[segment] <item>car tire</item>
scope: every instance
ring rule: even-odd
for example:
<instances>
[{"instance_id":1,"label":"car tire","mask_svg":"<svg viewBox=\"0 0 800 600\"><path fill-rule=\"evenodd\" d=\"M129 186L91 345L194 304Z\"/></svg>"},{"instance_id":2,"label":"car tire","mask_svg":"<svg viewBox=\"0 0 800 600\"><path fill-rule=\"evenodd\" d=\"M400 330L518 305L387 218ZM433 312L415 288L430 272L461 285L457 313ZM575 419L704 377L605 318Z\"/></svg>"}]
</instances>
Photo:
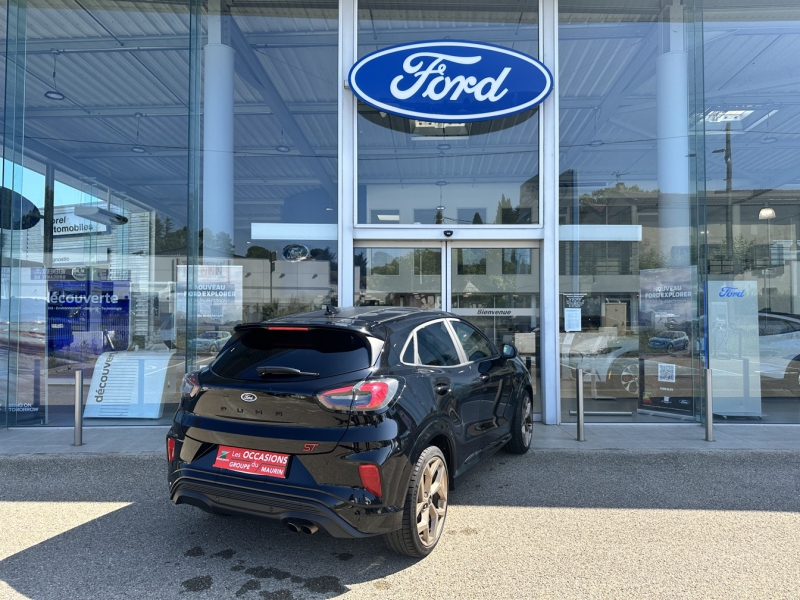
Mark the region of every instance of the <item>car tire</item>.
<instances>
[{"instance_id":1,"label":"car tire","mask_svg":"<svg viewBox=\"0 0 800 600\"><path fill-rule=\"evenodd\" d=\"M672 353L674 350L674 344L670 343L667 347L667 351L668 353Z\"/></svg>"},{"instance_id":2,"label":"car tire","mask_svg":"<svg viewBox=\"0 0 800 600\"><path fill-rule=\"evenodd\" d=\"M515 412L511 427L511 438L506 444L504 448L507 452L514 454L525 454L529 449L531 444L533 431L533 402L531 394L526 391L523 396Z\"/></svg>"},{"instance_id":3,"label":"car tire","mask_svg":"<svg viewBox=\"0 0 800 600\"><path fill-rule=\"evenodd\" d=\"M213 354L216 354L218 350L216 345L214 344L212 344L209 349L209 352Z\"/></svg>"},{"instance_id":4,"label":"car tire","mask_svg":"<svg viewBox=\"0 0 800 600\"><path fill-rule=\"evenodd\" d=\"M388 547L399 553L416 558L424 557L432 552L441 537L446 518L449 486L448 465L442 452L437 446L430 446L424 450L414 465L407 492L403 511L402 526L399 530L383 535Z\"/></svg>"}]
</instances>

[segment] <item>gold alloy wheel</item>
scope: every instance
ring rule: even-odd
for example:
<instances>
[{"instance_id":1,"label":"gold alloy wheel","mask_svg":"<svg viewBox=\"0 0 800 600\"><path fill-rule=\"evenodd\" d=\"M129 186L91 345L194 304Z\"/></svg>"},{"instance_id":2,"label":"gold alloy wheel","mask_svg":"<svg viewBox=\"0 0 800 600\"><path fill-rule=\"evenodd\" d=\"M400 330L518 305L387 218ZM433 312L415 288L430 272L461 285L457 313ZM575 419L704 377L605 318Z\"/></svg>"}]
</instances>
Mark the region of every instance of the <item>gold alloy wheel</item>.
<instances>
[{"instance_id":1,"label":"gold alloy wheel","mask_svg":"<svg viewBox=\"0 0 800 600\"><path fill-rule=\"evenodd\" d=\"M417 531L421 542L426 548L434 545L440 537L444 524L446 515L448 490L447 469L443 460L437 456L433 456L427 463L423 470L423 476L417 489L416 508Z\"/></svg>"},{"instance_id":2,"label":"gold alloy wheel","mask_svg":"<svg viewBox=\"0 0 800 600\"><path fill-rule=\"evenodd\" d=\"M523 441L526 447L530 445L533 433L533 401L530 396L526 396L523 408L521 428Z\"/></svg>"}]
</instances>

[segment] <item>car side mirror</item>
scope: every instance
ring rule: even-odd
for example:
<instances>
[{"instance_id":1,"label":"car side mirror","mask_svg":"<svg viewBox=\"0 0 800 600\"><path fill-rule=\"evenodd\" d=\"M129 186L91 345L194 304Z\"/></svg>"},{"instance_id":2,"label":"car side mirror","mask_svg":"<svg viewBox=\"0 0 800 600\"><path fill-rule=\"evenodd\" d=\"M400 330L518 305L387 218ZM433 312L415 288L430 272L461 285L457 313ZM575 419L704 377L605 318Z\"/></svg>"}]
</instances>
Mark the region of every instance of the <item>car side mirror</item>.
<instances>
[{"instance_id":1,"label":"car side mirror","mask_svg":"<svg viewBox=\"0 0 800 600\"><path fill-rule=\"evenodd\" d=\"M502 357L506 359L511 359L517 357L518 353L516 347L511 344L503 344L501 351Z\"/></svg>"}]
</instances>

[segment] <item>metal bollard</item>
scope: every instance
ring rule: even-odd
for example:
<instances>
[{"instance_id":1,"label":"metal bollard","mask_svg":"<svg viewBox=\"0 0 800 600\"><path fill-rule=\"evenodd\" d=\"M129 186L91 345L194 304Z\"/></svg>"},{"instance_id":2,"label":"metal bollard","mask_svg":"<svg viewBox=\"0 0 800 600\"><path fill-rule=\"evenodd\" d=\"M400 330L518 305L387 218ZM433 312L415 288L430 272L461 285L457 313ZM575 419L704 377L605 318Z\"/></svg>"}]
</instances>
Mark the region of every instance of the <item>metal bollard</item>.
<instances>
[{"instance_id":1,"label":"metal bollard","mask_svg":"<svg viewBox=\"0 0 800 600\"><path fill-rule=\"evenodd\" d=\"M74 441L73 446L79 446L83 445L82 438L82 418L83 396L83 372L79 370L75 372L75 402Z\"/></svg>"},{"instance_id":2,"label":"metal bollard","mask_svg":"<svg viewBox=\"0 0 800 600\"><path fill-rule=\"evenodd\" d=\"M584 373L582 369L578 369L576 377L577 397L577 441L585 442L584 427Z\"/></svg>"},{"instance_id":3,"label":"metal bollard","mask_svg":"<svg viewBox=\"0 0 800 600\"><path fill-rule=\"evenodd\" d=\"M713 397L712 374L712 369L705 369L706 379L706 411L705 434L705 441L709 442L713 442Z\"/></svg>"}]
</instances>

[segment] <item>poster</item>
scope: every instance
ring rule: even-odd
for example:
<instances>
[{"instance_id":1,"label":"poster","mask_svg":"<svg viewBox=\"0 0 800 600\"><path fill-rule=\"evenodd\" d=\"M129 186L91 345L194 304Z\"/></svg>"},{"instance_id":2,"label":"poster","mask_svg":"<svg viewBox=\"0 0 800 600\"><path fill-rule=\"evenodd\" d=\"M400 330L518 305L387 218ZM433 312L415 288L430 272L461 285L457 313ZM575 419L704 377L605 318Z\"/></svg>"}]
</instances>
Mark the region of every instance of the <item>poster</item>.
<instances>
[{"instance_id":1,"label":"poster","mask_svg":"<svg viewBox=\"0 0 800 600\"><path fill-rule=\"evenodd\" d=\"M761 416L761 396L758 297L757 281L735 281L708 281L708 309L707 328L709 366L712 370L713 414L729 416Z\"/></svg>"},{"instance_id":2,"label":"poster","mask_svg":"<svg viewBox=\"0 0 800 600\"><path fill-rule=\"evenodd\" d=\"M175 351L105 352L97 358L85 403L84 418L142 418L156 419L163 416L165 388L171 357Z\"/></svg>"},{"instance_id":3,"label":"poster","mask_svg":"<svg viewBox=\"0 0 800 600\"><path fill-rule=\"evenodd\" d=\"M581 308L564 308L564 328L565 332L576 332L581 331Z\"/></svg>"},{"instance_id":4,"label":"poster","mask_svg":"<svg viewBox=\"0 0 800 600\"><path fill-rule=\"evenodd\" d=\"M640 285L639 322L643 342L640 350L644 358L644 373L639 395L638 410L645 413L650 412L678 417L692 417L694 413L694 392L693 388L695 371L692 355L695 347L693 333L696 320L696 304L695 291L697 287L696 267L687 267L640 270Z\"/></svg>"},{"instance_id":5,"label":"poster","mask_svg":"<svg viewBox=\"0 0 800 600\"><path fill-rule=\"evenodd\" d=\"M242 266L229 264L228 259L221 259L218 264L205 264L198 267L196 290L191 291L191 295L196 298L197 317L202 321L211 322L215 324L223 324L236 323L242 321L242 279ZM178 278L176 290L176 312L184 312L186 305L187 283L187 271L185 265L178 265Z\"/></svg>"},{"instance_id":6,"label":"poster","mask_svg":"<svg viewBox=\"0 0 800 600\"><path fill-rule=\"evenodd\" d=\"M71 350L94 354L117 349L127 350L129 340L130 310L130 280L109 279L110 276L119 276L125 273L112 273L107 270L82 267L46 269L47 287L48 346L52 351Z\"/></svg>"}]
</instances>

